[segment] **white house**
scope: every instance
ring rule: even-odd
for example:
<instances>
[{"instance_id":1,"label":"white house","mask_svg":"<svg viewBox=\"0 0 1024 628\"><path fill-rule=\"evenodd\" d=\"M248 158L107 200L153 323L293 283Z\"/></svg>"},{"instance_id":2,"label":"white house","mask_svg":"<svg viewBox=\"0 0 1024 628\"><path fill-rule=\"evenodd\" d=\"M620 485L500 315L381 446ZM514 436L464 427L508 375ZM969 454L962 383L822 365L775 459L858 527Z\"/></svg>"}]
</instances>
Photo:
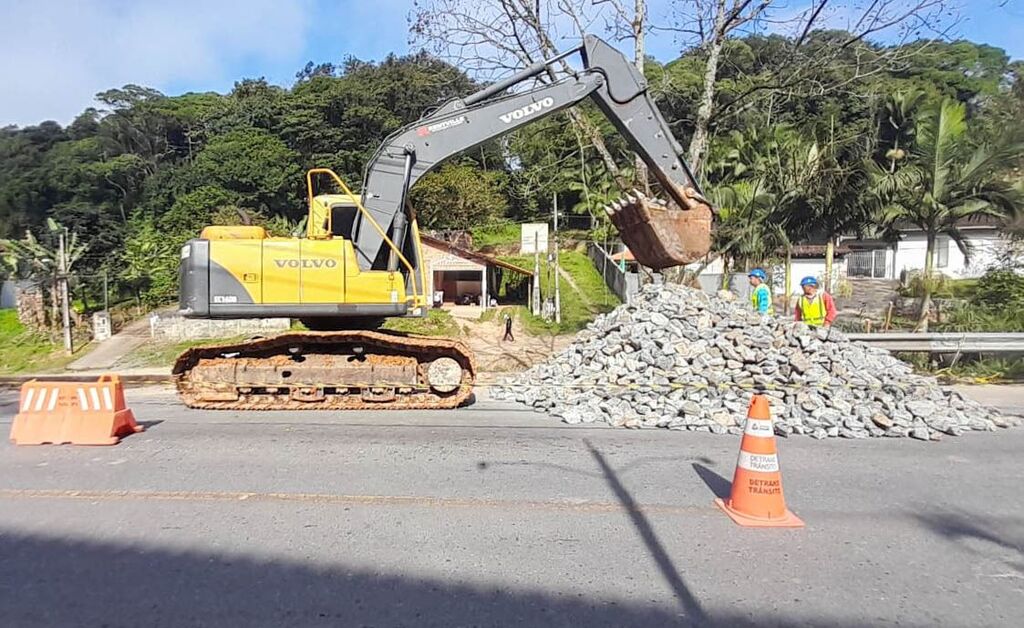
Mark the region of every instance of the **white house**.
<instances>
[{"instance_id":1,"label":"white house","mask_svg":"<svg viewBox=\"0 0 1024 628\"><path fill-rule=\"evenodd\" d=\"M826 276L825 244L804 244L793 247L791 258L791 280L790 293L796 291L802 277L813 276L821 280ZM698 278L703 288L707 291L712 292L718 289L722 283L723 263L721 258L716 258L703 267ZM841 244L834 249L832 276L833 286L840 279L847 275L847 255L851 253L851 249ZM780 295L785 294L785 268L783 264L774 264L763 269L771 275L771 286L774 293ZM744 297L748 293L747 274L750 269L734 269L733 275L730 279L729 288ZM698 263L687 265L688 270L695 270L699 267Z\"/></svg>"},{"instance_id":2,"label":"white house","mask_svg":"<svg viewBox=\"0 0 1024 628\"><path fill-rule=\"evenodd\" d=\"M899 239L892 243L875 240L848 239L842 242L853 250L848 256L847 274L852 277L867 277L899 279L903 271L923 270L925 266L926 248L926 235L916 226L907 225L899 230ZM936 242L934 262L934 270L954 278L967 278L980 276L995 262L999 251L1008 240L1001 223L995 219L981 219L963 223L960 228L970 249L969 262L954 241L945 235L939 235Z\"/></svg>"}]
</instances>

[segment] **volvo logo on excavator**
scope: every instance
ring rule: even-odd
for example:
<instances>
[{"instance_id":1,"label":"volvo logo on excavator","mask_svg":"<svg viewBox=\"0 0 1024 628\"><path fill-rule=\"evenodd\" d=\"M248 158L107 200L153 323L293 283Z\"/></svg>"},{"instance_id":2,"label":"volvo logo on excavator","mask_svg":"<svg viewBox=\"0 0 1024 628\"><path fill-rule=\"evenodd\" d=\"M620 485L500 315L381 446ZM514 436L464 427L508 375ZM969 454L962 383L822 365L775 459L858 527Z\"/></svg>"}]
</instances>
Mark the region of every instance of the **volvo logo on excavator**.
<instances>
[{"instance_id":1,"label":"volvo logo on excavator","mask_svg":"<svg viewBox=\"0 0 1024 628\"><path fill-rule=\"evenodd\" d=\"M274 261L278 268L335 268L338 260L322 258L311 258L309 259L275 259Z\"/></svg>"},{"instance_id":2,"label":"volvo logo on excavator","mask_svg":"<svg viewBox=\"0 0 1024 628\"><path fill-rule=\"evenodd\" d=\"M515 120L519 120L526 117L553 106L554 102L553 98L546 97L538 101L499 116L502 121L507 124Z\"/></svg>"}]
</instances>

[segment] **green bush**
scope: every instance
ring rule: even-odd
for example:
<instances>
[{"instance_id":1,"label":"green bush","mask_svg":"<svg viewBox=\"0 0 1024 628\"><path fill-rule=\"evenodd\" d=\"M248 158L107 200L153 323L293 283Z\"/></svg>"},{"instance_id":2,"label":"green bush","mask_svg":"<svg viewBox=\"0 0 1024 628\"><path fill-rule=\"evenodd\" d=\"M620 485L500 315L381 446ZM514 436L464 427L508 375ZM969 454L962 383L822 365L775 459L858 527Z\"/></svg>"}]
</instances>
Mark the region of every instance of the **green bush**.
<instances>
[{"instance_id":1,"label":"green bush","mask_svg":"<svg viewBox=\"0 0 1024 628\"><path fill-rule=\"evenodd\" d=\"M485 228L475 228L471 229L473 240L473 247L479 249L485 247L515 244L519 243L521 238L521 226L518 224L502 224L492 225Z\"/></svg>"},{"instance_id":2,"label":"green bush","mask_svg":"<svg viewBox=\"0 0 1024 628\"><path fill-rule=\"evenodd\" d=\"M955 284L960 288L953 293L967 300L942 316L943 320L934 327L936 331L959 332L1017 332L1024 331L1024 277L1007 270L992 270L977 280L963 280Z\"/></svg>"},{"instance_id":3,"label":"green bush","mask_svg":"<svg viewBox=\"0 0 1024 628\"><path fill-rule=\"evenodd\" d=\"M988 272L978 280L975 295L978 302L991 309L997 308L1020 309L1024 306L1024 277L1010 270L994 270Z\"/></svg>"},{"instance_id":4,"label":"green bush","mask_svg":"<svg viewBox=\"0 0 1024 628\"><path fill-rule=\"evenodd\" d=\"M924 294L926 286L930 287L931 296L934 298L951 298L955 295L953 286L956 281L949 277L940 273L933 273L931 277L927 277L921 272L915 272L910 276L907 286L900 289L900 294L906 297L921 298Z\"/></svg>"},{"instance_id":5,"label":"green bush","mask_svg":"<svg viewBox=\"0 0 1024 628\"><path fill-rule=\"evenodd\" d=\"M978 303L966 303L957 306L952 310L943 316L943 320L932 327L938 332L1017 332L1024 331L1024 316L1019 310L1012 308L991 308Z\"/></svg>"}]
</instances>

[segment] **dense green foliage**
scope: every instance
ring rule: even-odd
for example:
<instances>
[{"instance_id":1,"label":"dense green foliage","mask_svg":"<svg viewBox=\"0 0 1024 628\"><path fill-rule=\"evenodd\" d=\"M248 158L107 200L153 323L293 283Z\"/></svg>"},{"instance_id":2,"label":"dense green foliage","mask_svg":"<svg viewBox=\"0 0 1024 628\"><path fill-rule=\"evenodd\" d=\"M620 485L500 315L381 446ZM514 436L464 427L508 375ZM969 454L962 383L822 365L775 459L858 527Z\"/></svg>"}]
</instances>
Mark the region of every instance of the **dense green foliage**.
<instances>
[{"instance_id":1,"label":"dense green foliage","mask_svg":"<svg viewBox=\"0 0 1024 628\"><path fill-rule=\"evenodd\" d=\"M316 166L331 167L358 190L366 162L385 137L446 99L473 91L478 86L460 69L422 53L371 63L350 59L341 64L308 64L289 89L259 79L240 80L228 94L198 93L170 96L132 84L96 95L100 108L86 110L65 128L53 122L0 130L0 239L21 240L29 230L37 242L48 237L48 219L68 229L85 248L73 270L84 279L106 270L116 291L154 304L174 298L178 247L207 224L246 222L265 225L280 236L291 232L304 214L303 170ZM879 205L917 211L925 180L909 171L923 172L924 111L946 110L962 113L955 177L969 184L978 181L966 169L988 155L986 185L993 190L1002 184L1005 198L1019 178L1020 155L997 147L1024 126L1023 67L997 48L968 42L915 42L901 47L906 62L870 67L873 59L893 50L862 40L842 49L835 62L807 69L799 88L778 83L789 75L794 41L778 35L752 35L727 41L720 67L710 150L699 175L722 211L717 247L734 264L758 262L795 243L886 226L877 213ZM567 211L604 217L601 207L621 193L592 144L561 113L473 150L424 177L411 196L425 229L468 228L495 234L507 223L549 216L553 194ZM660 107L681 143L689 139L703 79L705 54L698 48L664 65L649 59L645 70ZM629 148L593 106L579 109L598 126L613 157L631 177ZM804 58L820 50L834 50L843 33L811 32L802 45ZM21 260L7 273L52 277L52 269L32 272ZM887 188L877 184L887 176L900 179ZM970 199L973 192L962 187L957 198ZM916 186L896 186L913 178Z\"/></svg>"},{"instance_id":2,"label":"dense green foliage","mask_svg":"<svg viewBox=\"0 0 1024 628\"><path fill-rule=\"evenodd\" d=\"M1024 276L1012 270L999 269L989 271L972 285L969 293L954 296L961 296L965 299L954 311L947 313L936 327L937 331L982 332L1024 332Z\"/></svg>"}]
</instances>

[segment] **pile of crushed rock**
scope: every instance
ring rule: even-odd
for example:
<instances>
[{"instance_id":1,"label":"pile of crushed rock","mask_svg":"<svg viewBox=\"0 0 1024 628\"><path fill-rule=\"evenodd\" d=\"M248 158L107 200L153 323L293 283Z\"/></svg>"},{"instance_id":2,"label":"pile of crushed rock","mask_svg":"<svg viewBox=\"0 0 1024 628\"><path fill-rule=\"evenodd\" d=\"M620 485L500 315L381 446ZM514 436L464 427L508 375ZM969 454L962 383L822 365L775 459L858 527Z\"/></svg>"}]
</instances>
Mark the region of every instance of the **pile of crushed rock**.
<instances>
[{"instance_id":1,"label":"pile of crushed rock","mask_svg":"<svg viewBox=\"0 0 1024 628\"><path fill-rule=\"evenodd\" d=\"M934 378L913 373L911 367L883 350L848 340L838 329L813 329L801 323L758 315L734 300L675 285L649 285L633 301L597 318L562 352L491 389L491 397L517 401L573 424L601 422L630 428L649 427L740 434L752 392L768 395L778 435L805 434L814 438L888 436L933 440L971 430L989 431L1018 424L1019 420L941 387Z\"/></svg>"}]
</instances>

